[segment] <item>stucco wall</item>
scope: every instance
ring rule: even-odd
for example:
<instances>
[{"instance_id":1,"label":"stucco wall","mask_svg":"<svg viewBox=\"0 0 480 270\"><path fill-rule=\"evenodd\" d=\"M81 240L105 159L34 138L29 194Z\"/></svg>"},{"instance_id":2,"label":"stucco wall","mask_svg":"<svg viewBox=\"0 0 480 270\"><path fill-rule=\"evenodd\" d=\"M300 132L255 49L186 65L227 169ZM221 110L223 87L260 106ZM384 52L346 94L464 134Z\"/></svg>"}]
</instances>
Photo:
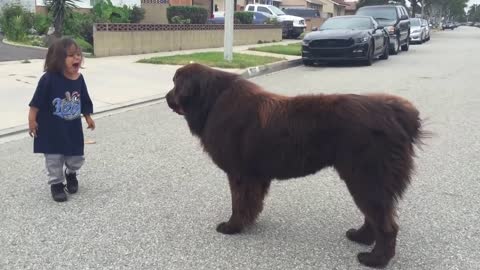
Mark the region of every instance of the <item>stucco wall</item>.
<instances>
[{"instance_id":1,"label":"stucco wall","mask_svg":"<svg viewBox=\"0 0 480 270\"><path fill-rule=\"evenodd\" d=\"M224 25L184 25L162 24L96 24L94 27L94 55L99 56L130 55L156 52L206 48L215 48L222 47L224 43ZM234 45L239 45L256 44L260 41L280 41L282 38L282 30L281 26L269 25L234 25Z\"/></svg>"}]
</instances>

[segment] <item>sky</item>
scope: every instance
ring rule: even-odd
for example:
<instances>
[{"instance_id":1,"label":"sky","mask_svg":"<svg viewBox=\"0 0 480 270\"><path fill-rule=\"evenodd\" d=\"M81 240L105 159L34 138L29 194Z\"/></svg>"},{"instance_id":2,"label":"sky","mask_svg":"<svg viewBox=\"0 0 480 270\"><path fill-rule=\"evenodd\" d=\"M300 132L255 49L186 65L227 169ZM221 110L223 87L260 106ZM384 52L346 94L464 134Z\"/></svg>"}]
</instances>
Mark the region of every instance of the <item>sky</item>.
<instances>
[{"instance_id":1,"label":"sky","mask_svg":"<svg viewBox=\"0 0 480 270\"><path fill-rule=\"evenodd\" d=\"M468 4L470 6L474 4L480 4L480 0L470 0Z\"/></svg>"}]
</instances>

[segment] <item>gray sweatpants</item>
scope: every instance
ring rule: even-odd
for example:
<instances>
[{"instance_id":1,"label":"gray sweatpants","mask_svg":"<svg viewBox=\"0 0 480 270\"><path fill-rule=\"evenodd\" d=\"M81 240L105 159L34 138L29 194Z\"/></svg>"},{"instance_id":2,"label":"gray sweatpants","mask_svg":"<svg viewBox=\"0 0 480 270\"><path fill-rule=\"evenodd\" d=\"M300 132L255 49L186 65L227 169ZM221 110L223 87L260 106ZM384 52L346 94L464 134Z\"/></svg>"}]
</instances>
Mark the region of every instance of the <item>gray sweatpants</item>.
<instances>
[{"instance_id":1,"label":"gray sweatpants","mask_svg":"<svg viewBox=\"0 0 480 270\"><path fill-rule=\"evenodd\" d=\"M59 154L45 154L46 166L47 171L48 175L48 184L56 184L64 182L65 178L64 173L64 164L67 169L69 173L75 172L81 168L85 160L84 156L66 156Z\"/></svg>"}]
</instances>

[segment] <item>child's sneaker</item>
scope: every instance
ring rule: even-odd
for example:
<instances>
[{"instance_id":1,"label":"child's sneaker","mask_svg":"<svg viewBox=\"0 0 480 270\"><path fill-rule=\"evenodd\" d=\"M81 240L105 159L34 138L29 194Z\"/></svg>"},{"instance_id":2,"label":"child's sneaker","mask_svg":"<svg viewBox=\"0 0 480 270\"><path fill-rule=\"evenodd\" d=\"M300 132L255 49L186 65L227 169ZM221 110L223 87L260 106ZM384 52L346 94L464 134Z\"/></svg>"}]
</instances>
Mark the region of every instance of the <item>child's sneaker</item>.
<instances>
[{"instance_id":1,"label":"child's sneaker","mask_svg":"<svg viewBox=\"0 0 480 270\"><path fill-rule=\"evenodd\" d=\"M58 202L62 202L67 200L67 198L66 194L64 190L64 185L63 183L59 183L57 184L52 184L51 187L51 193L54 200Z\"/></svg>"},{"instance_id":2,"label":"child's sneaker","mask_svg":"<svg viewBox=\"0 0 480 270\"><path fill-rule=\"evenodd\" d=\"M67 192L68 192L72 194L77 192L78 188L78 181L76 177L76 173L68 174L67 173L65 169L65 174L67 185L66 184Z\"/></svg>"}]
</instances>

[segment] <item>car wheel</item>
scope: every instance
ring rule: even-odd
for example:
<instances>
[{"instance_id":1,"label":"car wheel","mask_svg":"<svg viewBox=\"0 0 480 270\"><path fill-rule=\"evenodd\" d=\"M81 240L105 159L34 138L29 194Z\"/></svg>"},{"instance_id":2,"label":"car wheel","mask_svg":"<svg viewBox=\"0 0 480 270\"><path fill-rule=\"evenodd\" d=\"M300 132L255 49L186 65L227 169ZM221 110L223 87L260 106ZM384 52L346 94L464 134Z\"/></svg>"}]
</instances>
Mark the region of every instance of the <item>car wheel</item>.
<instances>
[{"instance_id":1,"label":"car wheel","mask_svg":"<svg viewBox=\"0 0 480 270\"><path fill-rule=\"evenodd\" d=\"M382 55L381 54L380 59L385 60L387 60L389 57L389 51L390 53L389 46L389 40L386 40L386 44L384 46L384 51Z\"/></svg>"},{"instance_id":2,"label":"car wheel","mask_svg":"<svg viewBox=\"0 0 480 270\"><path fill-rule=\"evenodd\" d=\"M409 38L407 38L406 43L405 45L402 45L401 50L404 51L408 51L409 49Z\"/></svg>"},{"instance_id":3,"label":"car wheel","mask_svg":"<svg viewBox=\"0 0 480 270\"><path fill-rule=\"evenodd\" d=\"M368 57L366 61L365 59L365 62L364 62L366 66L371 66L373 64L374 58L374 49L375 51L374 46L372 42L369 47L368 53Z\"/></svg>"},{"instance_id":4,"label":"car wheel","mask_svg":"<svg viewBox=\"0 0 480 270\"><path fill-rule=\"evenodd\" d=\"M398 37L395 38L394 48L389 52L393 55L397 55L400 49L400 42Z\"/></svg>"},{"instance_id":5,"label":"car wheel","mask_svg":"<svg viewBox=\"0 0 480 270\"><path fill-rule=\"evenodd\" d=\"M313 66L313 61L311 60L304 59L302 60L304 65L307 66Z\"/></svg>"}]
</instances>

